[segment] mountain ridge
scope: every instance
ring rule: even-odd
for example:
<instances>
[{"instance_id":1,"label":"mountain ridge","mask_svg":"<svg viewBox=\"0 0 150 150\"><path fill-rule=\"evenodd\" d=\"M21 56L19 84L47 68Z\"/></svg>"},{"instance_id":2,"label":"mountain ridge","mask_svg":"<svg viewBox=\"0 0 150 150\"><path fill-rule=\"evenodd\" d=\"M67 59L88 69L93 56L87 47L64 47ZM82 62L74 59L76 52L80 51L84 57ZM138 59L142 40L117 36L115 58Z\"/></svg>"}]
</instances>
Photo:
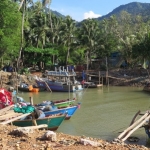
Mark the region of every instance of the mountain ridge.
<instances>
[{"instance_id":1,"label":"mountain ridge","mask_svg":"<svg viewBox=\"0 0 150 150\"><path fill-rule=\"evenodd\" d=\"M130 14L135 15L133 16L138 15L140 15L144 17L146 15L150 15L150 3L133 2L127 4L121 5L119 6L114 9L109 13L100 17L96 18L98 20L102 20L106 18L108 18L113 15L119 16L119 14L123 11L125 11L129 13Z\"/></svg>"}]
</instances>

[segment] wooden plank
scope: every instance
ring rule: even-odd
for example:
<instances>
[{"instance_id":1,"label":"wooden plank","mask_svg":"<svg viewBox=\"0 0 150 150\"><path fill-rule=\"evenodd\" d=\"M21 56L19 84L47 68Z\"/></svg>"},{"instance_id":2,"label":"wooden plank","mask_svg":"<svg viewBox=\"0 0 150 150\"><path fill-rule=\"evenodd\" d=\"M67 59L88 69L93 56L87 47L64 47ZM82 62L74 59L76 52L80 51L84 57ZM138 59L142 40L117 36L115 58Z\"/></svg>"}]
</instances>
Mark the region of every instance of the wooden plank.
<instances>
[{"instance_id":1,"label":"wooden plank","mask_svg":"<svg viewBox=\"0 0 150 150\"><path fill-rule=\"evenodd\" d=\"M32 113L27 113L19 116L6 121L1 122L0 124L5 125L19 119L27 116L31 114Z\"/></svg>"},{"instance_id":2,"label":"wooden plank","mask_svg":"<svg viewBox=\"0 0 150 150\"><path fill-rule=\"evenodd\" d=\"M47 124L43 124L41 125L33 126L21 127L16 128L19 130L22 129L20 130L25 129L36 129L43 128L47 128L49 126Z\"/></svg>"},{"instance_id":3,"label":"wooden plank","mask_svg":"<svg viewBox=\"0 0 150 150\"><path fill-rule=\"evenodd\" d=\"M1 116L13 113L15 111L13 110L7 110L9 111L5 111L2 113L0 115Z\"/></svg>"},{"instance_id":4,"label":"wooden plank","mask_svg":"<svg viewBox=\"0 0 150 150\"><path fill-rule=\"evenodd\" d=\"M19 116L23 114L21 113L10 113L12 114L8 114L6 115L0 116L0 120L4 120L9 119L9 118Z\"/></svg>"},{"instance_id":5,"label":"wooden plank","mask_svg":"<svg viewBox=\"0 0 150 150\"><path fill-rule=\"evenodd\" d=\"M11 106L8 106L0 110L0 114L11 109L11 108L15 106L13 105L9 105Z\"/></svg>"}]
</instances>

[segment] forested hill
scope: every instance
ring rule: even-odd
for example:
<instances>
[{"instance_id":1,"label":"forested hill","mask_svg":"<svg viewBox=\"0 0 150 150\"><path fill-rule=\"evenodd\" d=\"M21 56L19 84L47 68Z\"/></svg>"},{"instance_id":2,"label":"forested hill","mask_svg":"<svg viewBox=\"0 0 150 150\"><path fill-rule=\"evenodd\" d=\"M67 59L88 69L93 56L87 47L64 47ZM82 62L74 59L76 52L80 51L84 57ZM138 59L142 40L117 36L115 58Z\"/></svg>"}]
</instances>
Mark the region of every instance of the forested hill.
<instances>
[{"instance_id":1,"label":"forested hill","mask_svg":"<svg viewBox=\"0 0 150 150\"><path fill-rule=\"evenodd\" d=\"M141 16L147 20L148 19L150 19L150 3L145 3L135 2L131 2L133 3L124 4L126 5L121 5L113 10L112 12L108 13L108 14L101 17L97 18L98 20L102 20L106 18L108 18L113 15L117 16L118 17L122 11L125 11L129 13L134 16L140 15Z\"/></svg>"},{"instance_id":2,"label":"forested hill","mask_svg":"<svg viewBox=\"0 0 150 150\"><path fill-rule=\"evenodd\" d=\"M58 12L53 10L51 10L52 13L58 17L65 18L65 16ZM49 12L49 8L45 7L44 9L47 14Z\"/></svg>"},{"instance_id":3,"label":"forested hill","mask_svg":"<svg viewBox=\"0 0 150 150\"><path fill-rule=\"evenodd\" d=\"M64 18L65 16L56 11L54 11L52 10L53 15L54 14L58 17Z\"/></svg>"}]
</instances>

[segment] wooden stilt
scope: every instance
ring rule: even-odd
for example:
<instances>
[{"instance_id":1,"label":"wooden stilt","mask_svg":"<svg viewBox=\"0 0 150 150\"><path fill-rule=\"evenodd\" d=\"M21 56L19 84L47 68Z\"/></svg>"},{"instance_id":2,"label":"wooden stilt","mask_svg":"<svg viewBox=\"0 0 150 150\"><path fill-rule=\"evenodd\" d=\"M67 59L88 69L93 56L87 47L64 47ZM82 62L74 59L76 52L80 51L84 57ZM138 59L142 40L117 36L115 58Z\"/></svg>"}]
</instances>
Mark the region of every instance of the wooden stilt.
<instances>
[{"instance_id":1,"label":"wooden stilt","mask_svg":"<svg viewBox=\"0 0 150 150\"><path fill-rule=\"evenodd\" d=\"M34 113L33 111L32 115L32 119L33 125L37 126L37 125ZM30 102L33 107L33 98L32 97L28 97L30 98Z\"/></svg>"}]
</instances>

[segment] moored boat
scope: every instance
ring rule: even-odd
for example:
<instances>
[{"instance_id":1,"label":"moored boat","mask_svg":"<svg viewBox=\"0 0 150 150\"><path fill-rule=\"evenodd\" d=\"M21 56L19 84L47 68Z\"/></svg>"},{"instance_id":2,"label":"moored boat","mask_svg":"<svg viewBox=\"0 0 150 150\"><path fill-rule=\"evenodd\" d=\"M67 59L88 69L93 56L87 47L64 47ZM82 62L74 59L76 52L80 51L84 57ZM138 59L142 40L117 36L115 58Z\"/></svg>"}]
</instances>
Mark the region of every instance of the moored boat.
<instances>
[{"instance_id":1,"label":"moored boat","mask_svg":"<svg viewBox=\"0 0 150 150\"><path fill-rule=\"evenodd\" d=\"M66 118L65 116L65 120L69 120L74 114L77 110L79 108L80 108L81 103L79 103L76 105L64 108L51 110L49 111L44 111L45 116L47 116L56 114L63 113L61 114L67 113Z\"/></svg>"},{"instance_id":2,"label":"moored boat","mask_svg":"<svg viewBox=\"0 0 150 150\"><path fill-rule=\"evenodd\" d=\"M48 106L47 108L49 109L45 109L45 110L40 107L37 107L37 109L42 109L43 113L44 111L45 116L53 115L58 114L62 113L61 114L67 113L66 117L64 118L67 120L69 120L74 114L77 110L79 108L80 108L81 103L79 103L76 105L64 108L61 108L59 109L55 106L54 110L51 106L51 108Z\"/></svg>"},{"instance_id":3,"label":"moored boat","mask_svg":"<svg viewBox=\"0 0 150 150\"><path fill-rule=\"evenodd\" d=\"M62 108L71 106L75 105L76 100L74 97L73 99L69 100L71 99L58 100L48 101L44 101L41 103L36 105L36 106L40 106L53 105L57 107L58 108Z\"/></svg>"},{"instance_id":4,"label":"moored boat","mask_svg":"<svg viewBox=\"0 0 150 150\"><path fill-rule=\"evenodd\" d=\"M82 81L81 83L84 89L85 88L98 88L97 84L93 82L88 82Z\"/></svg>"},{"instance_id":5,"label":"moored boat","mask_svg":"<svg viewBox=\"0 0 150 150\"><path fill-rule=\"evenodd\" d=\"M65 69L61 70L59 67L59 71L55 70L57 71L47 71L46 74L47 78L39 78L35 77L35 80L38 86L39 87L46 88L44 89L49 89L53 91L60 92L75 92L83 90L82 85L75 79L76 75L76 74L72 69L72 72L64 70ZM52 78L54 79L50 79L50 77Z\"/></svg>"},{"instance_id":6,"label":"moored boat","mask_svg":"<svg viewBox=\"0 0 150 150\"><path fill-rule=\"evenodd\" d=\"M71 100L67 99L69 100L60 101L60 102L53 101L54 105L58 107L59 108L71 106L73 106L75 102L75 99Z\"/></svg>"},{"instance_id":7,"label":"moored boat","mask_svg":"<svg viewBox=\"0 0 150 150\"><path fill-rule=\"evenodd\" d=\"M41 87L35 87L29 88L31 87L26 87L18 86L18 90L24 92L39 92L47 90L46 89Z\"/></svg>"},{"instance_id":8,"label":"moored boat","mask_svg":"<svg viewBox=\"0 0 150 150\"><path fill-rule=\"evenodd\" d=\"M36 119L36 121L37 125L46 124L48 125L48 129L53 130L57 130L58 128L61 124L65 118L66 116L66 114L59 114L57 115L53 115L46 117L38 119ZM21 127L32 126L32 119L26 119L24 120L19 120L13 121L12 125L13 123L13 125Z\"/></svg>"}]
</instances>

